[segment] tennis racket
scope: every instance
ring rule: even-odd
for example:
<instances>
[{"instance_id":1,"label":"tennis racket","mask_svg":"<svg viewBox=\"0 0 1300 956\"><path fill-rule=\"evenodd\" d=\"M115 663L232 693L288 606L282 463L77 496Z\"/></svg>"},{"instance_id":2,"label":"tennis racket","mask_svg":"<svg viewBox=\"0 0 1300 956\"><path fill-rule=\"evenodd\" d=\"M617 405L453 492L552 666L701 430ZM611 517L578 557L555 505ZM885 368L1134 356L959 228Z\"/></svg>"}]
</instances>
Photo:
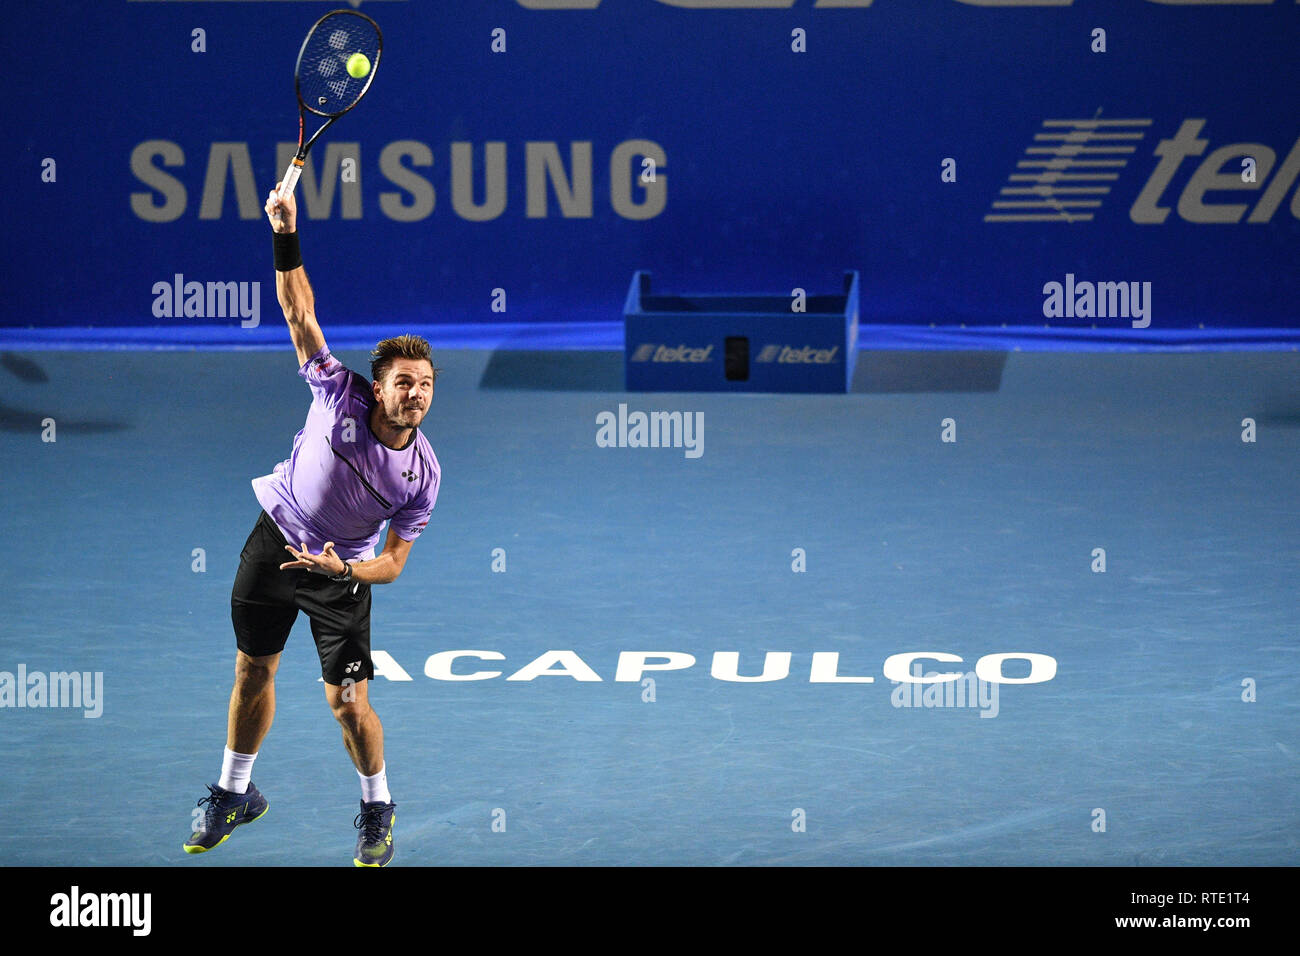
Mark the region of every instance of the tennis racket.
<instances>
[{"instance_id":1,"label":"tennis racket","mask_svg":"<svg viewBox=\"0 0 1300 956\"><path fill-rule=\"evenodd\" d=\"M351 10L336 10L321 17L309 30L300 49L295 69L295 87L299 108L298 150L281 180L278 196L281 202L292 195L309 151L318 138L340 117L355 107L369 89L377 70L382 50L382 34L376 22L367 15ZM362 54L369 62L369 71L356 78L348 70L349 60L356 54ZM310 114L325 118L325 122L304 142L306 116Z\"/></svg>"}]
</instances>

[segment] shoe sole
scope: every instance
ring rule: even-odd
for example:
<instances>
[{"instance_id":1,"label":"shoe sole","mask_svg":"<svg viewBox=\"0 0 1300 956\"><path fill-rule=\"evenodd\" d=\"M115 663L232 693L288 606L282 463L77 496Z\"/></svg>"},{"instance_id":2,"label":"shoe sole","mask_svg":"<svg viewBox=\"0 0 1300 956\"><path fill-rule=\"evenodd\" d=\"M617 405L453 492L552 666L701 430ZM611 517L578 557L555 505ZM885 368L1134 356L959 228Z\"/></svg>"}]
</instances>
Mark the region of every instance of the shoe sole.
<instances>
[{"instance_id":1,"label":"shoe sole","mask_svg":"<svg viewBox=\"0 0 1300 956\"><path fill-rule=\"evenodd\" d=\"M220 846L233 835L234 829L229 833L224 836L215 844L210 847L205 847L187 844L183 845L183 850L188 854L196 854L206 852ZM267 806L255 817L241 821L234 828L254 822L266 814L269 810L269 801Z\"/></svg>"},{"instance_id":2,"label":"shoe sole","mask_svg":"<svg viewBox=\"0 0 1300 956\"><path fill-rule=\"evenodd\" d=\"M389 865L395 856L395 847L394 852L385 863L381 864L375 863L365 863L354 857L354 867L375 868L380 868ZM396 816L394 812L390 825L390 833L395 825Z\"/></svg>"}]
</instances>

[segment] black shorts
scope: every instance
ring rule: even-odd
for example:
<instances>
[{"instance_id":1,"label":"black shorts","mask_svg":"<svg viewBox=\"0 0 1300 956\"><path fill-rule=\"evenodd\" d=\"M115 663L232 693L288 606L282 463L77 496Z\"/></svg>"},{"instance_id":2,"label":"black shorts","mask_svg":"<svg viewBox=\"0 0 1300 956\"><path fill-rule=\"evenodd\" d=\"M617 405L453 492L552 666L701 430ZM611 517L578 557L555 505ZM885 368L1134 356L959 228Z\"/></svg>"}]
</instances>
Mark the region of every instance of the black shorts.
<instances>
[{"instance_id":1,"label":"black shorts","mask_svg":"<svg viewBox=\"0 0 1300 956\"><path fill-rule=\"evenodd\" d=\"M263 510L244 546L231 595L231 612L238 648L246 654L257 657L281 653L300 609L309 616L325 682L341 686L346 679L354 682L373 677L370 643L371 586L362 582L334 582L326 576L303 569L280 569L278 565L294 559L285 548L287 541L271 517Z\"/></svg>"}]
</instances>

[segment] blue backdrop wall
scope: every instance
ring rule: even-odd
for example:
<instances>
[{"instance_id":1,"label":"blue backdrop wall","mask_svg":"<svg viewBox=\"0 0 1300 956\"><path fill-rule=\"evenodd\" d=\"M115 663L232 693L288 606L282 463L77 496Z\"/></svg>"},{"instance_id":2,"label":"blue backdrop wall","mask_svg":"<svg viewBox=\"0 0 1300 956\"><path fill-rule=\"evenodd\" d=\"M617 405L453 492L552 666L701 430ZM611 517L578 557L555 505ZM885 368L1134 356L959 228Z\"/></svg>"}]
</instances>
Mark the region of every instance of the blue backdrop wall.
<instances>
[{"instance_id":1,"label":"blue backdrop wall","mask_svg":"<svg viewBox=\"0 0 1300 956\"><path fill-rule=\"evenodd\" d=\"M863 325L913 328L936 343L963 325L1084 343L1092 333L1111 340L1294 345L1300 274L1300 116L1296 65L1300 4L970 0L479 0L472 2L364 2L385 31L385 52L370 95L318 144L298 193L303 249L323 324L369 326L588 323L615 329L632 271L651 269L658 287L684 291L835 292L844 269L861 270ZM7 342L76 342L76 327L131 327L136 344L256 344L279 325L262 201L283 168L297 130L291 71L305 28L337 2L52 1L10 8L5 62L23 64L7 85L6 297L0 320ZM260 283L260 322L220 315L167 316L159 288L185 282ZM1064 292L1107 281L1139 296L1125 304L1111 285L1109 314L1073 314ZM1051 283L1061 283L1061 315L1053 314Z\"/></svg>"}]
</instances>

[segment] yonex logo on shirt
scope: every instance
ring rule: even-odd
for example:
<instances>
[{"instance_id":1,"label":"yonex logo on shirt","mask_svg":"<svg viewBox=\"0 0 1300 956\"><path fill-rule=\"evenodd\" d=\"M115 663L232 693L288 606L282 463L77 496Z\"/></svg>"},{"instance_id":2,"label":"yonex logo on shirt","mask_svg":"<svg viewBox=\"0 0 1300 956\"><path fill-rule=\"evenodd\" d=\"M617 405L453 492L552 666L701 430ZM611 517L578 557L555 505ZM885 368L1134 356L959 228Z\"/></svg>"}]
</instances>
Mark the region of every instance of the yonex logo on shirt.
<instances>
[{"instance_id":1,"label":"yonex logo on shirt","mask_svg":"<svg viewBox=\"0 0 1300 956\"><path fill-rule=\"evenodd\" d=\"M405 470L400 474L409 481L407 482L411 482L416 480L418 476L413 472L407 471Z\"/></svg>"}]
</instances>

